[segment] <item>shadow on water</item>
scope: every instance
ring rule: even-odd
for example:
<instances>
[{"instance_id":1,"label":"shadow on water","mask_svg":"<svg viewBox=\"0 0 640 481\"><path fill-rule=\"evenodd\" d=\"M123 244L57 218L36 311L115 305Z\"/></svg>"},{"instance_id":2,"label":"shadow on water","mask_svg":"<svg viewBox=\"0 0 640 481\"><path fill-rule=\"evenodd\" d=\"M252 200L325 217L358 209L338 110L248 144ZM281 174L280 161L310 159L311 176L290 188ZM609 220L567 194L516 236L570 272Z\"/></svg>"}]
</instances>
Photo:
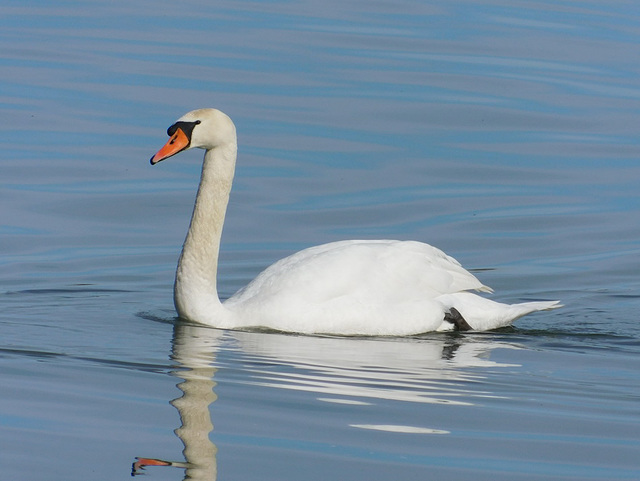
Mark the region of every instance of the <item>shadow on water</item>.
<instances>
[{"instance_id":1,"label":"shadow on water","mask_svg":"<svg viewBox=\"0 0 640 481\"><path fill-rule=\"evenodd\" d=\"M441 335L418 338L398 338L388 339L319 337L219 330L176 322L171 356L176 368L170 373L181 380L177 385L183 395L169 402L178 410L181 425L174 431L184 446L182 462L138 456L132 466L132 476L142 474L148 466L169 466L185 469L184 479L213 481L217 476L217 447L208 436L213 431L211 404L217 400L215 375L231 361L220 357L240 355L243 363L231 360L236 369L240 363L249 375L243 382L259 389L279 389L314 393L318 402L359 406L382 400L460 406L470 406L482 399L499 397L480 386L487 371L472 368L504 368L518 365L495 362L489 358L493 349L522 349L518 345L481 336ZM448 435L450 431L422 425L369 424L347 422L349 428L404 433L417 433L433 435Z\"/></svg>"}]
</instances>

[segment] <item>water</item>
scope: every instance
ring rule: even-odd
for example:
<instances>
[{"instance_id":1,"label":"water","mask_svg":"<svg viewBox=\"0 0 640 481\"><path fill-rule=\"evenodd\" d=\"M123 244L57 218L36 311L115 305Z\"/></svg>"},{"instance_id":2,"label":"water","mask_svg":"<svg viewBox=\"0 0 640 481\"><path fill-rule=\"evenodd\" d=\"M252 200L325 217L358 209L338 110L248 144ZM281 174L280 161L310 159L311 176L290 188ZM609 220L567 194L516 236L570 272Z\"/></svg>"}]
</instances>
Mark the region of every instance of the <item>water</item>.
<instances>
[{"instance_id":1,"label":"water","mask_svg":"<svg viewBox=\"0 0 640 481\"><path fill-rule=\"evenodd\" d=\"M5 3L0 8L1 199L0 244L0 379L0 468L3 479L127 479L135 456L193 463L187 468L148 467L149 479L288 479L607 480L640 478L640 329L639 325L640 181L639 8L626 2L346 2L176 2L134 0L109 2L61 1L54 6L35 0ZM221 296L228 297L274 260L309 245L351 237L420 239L447 250L495 290L498 301L562 299L566 308L521 319L514 328L498 332L391 339L308 337L252 332L223 332L177 322L172 304L173 273L195 194L201 152L191 152L152 168L147 160L165 141L164 129L187 110L204 106L220 107L234 119L239 131L240 159L224 234L220 276Z\"/></svg>"}]
</instances>

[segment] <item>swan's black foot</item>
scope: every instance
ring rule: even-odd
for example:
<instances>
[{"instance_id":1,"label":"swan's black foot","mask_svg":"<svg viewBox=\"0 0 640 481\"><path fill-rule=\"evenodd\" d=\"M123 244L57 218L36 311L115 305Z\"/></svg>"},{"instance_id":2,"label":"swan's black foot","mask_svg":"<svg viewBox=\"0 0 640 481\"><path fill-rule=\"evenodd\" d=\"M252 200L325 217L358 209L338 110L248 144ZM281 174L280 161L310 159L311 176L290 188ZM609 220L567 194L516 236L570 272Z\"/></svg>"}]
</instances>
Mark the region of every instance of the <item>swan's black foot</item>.
<instances>
[{"instance_id":1,"label":"swan's black foot","mask_svg":"<svg viewBox=\"0 0 640 481\"><path fill-rule=\"evenodd\" d=\"M467 331L472 330L472 328L463 317L458 310L452 307L449 312L445 312L444 321L451 323L455 326L455 331Z\"/></svg>"}]
</instances>

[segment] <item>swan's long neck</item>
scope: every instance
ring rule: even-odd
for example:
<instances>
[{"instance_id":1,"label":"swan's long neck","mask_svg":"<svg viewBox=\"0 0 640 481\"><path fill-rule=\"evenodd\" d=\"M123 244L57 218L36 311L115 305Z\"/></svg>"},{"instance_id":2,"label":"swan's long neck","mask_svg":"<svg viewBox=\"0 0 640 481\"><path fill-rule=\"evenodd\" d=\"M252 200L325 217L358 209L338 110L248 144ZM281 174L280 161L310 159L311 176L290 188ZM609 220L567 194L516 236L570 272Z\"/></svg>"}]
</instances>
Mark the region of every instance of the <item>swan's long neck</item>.
<instances>
[{"instance_id":1,"label":"swan's long neck","mask_svg":"<svg viewBox=\"0 0 640 481\"><path fill-rule=\"evenodd\" d=\"M217 273L221 236L235 169L237 146L235 139L233 141L206 151L203 164L201 179L189 228L177 268L174 290L174 300L177 312L183 318L201 322L205 321L204 317L224 316L224 310L217 294Z\"/></svg>"}]
</instances>

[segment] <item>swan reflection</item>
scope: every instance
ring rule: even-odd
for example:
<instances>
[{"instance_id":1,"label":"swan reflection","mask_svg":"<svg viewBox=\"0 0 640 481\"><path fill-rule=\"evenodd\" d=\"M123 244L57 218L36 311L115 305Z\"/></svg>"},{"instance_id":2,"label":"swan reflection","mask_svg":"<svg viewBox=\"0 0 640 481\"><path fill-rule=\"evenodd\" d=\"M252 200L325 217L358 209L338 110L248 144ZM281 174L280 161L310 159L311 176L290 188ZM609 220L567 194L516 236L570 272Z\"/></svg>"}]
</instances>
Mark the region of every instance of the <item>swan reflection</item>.
<instances>
[{"instance_id":1,"label":"swan reflection","mask_svg":"<svg viewBox=\"0 0 640 481\"><path fill-rule=\"evenodd\" d=\"M468 406L495 395L483 389L486 369L514 366L490 360L490 352L496 348L518 349L517 345L496 341L493 337L436 335L427 338L387 339L314 337L250 332L224 331L190 325L175 325L172 358L177 366L171 374L181 379L177 386L183 394L170 402L178 411L182 425L174 431L183 444L184 461L168 461L138 457L131 474L138 474L147 466L173 466L185 469L185 480L214 481L217 476L217 446L208 438L213 429L211 418L211 405L216 399L214 377L218 369L238 368L238 356L244 373L241 383L261 389L268 388L303 391L316 394L316 401L341 404L356 417L359 408L383 400ZM354 419L350 427L359 429L424 434L448 434L442 427L396 425L383 422L379 424L363 424Z\"/></svg>"},{"instance_id":2,"label":"swan reflection","mask_svg":"<svg viewBox=\"0 0 640 481\"><path fill-rule=\"evenodd\" d=\"M323 395L318 400L341 403L364 403L377 399L427 403L466 405L473 404L473 398L491 396L490 392L479 391L476 382L484 378L482 374L467 368L478 367L508 367L513 365L494 362L489 359L490 352L496 348L518 349L516 345L471 336L453 337L438 335L425 339L411 338L325 338L298 336L257 335L250 333L236 333L241 349L255 360L263 359L265 368L253 368L254 383L260 386L313 392ZM272 367L275 360L284 368L279 369ZM326 398L328 394L337 398Z\"/></svg>"},{"instance_id":3,"label":"swan reflection","mask_svg":"<svg viewBox=\"0 0 640 481\"><path fill-rule=\"evenodd\" d=\"M132 476L139 474L147 466L171 466L185 469L185 480L214 481L217 477L217 448L208 436L213 429L209 407L217 398L213 390L216 384L213 379L217 370L214 363L223 331L176 324L174 331L172 357L177 369L170 374L183 380L177 384L183 395L169 402L178 410L181 426L174 431L184 446L183 453L185 462L169 461L150 458L136 458L132 470Z\"/></svg>"}]
</instances>

